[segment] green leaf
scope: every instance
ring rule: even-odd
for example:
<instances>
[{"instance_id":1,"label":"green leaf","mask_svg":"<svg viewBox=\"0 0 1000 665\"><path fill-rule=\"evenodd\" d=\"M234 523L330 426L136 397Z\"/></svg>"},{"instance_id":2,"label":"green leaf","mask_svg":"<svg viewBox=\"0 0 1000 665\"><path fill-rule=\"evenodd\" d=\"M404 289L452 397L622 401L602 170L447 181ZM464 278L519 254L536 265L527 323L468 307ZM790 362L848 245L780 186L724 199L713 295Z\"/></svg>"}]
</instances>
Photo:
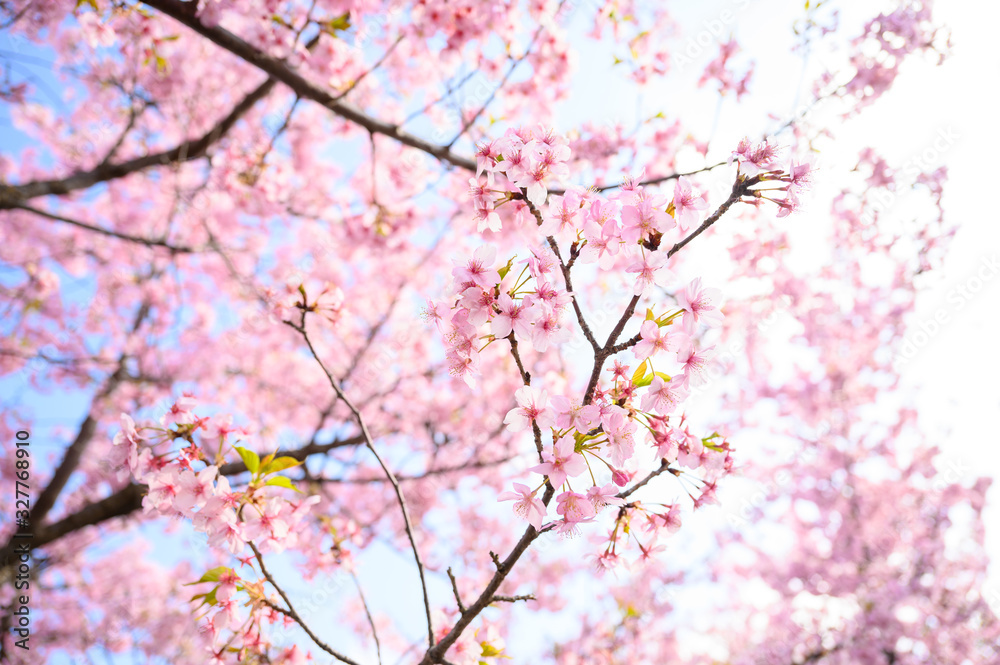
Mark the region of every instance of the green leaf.
<instances>
[{"instance_id":1,"label":"green leaf","mask_svg":"<svg viewBox=\"0 0 1000 665\"><path fill-rule=\"evenodd\" d=\"M275 476L267 481L264 485L283 487L297 492L302 493L298 488L294 486L289 478L284 476Z\"/></svg>"},{"instance_id":2,"label":"green leaf","mask_svg":"<svg viewBox=\"0 0 1000 665\"><path fill-rule=\"evenodd\" d=\"M483 657L493 657L497 656L501 654L503 650L499 649L488 643L481 643L482 650L481 655Z\"/></svg>"},{"instance_id":3,"label":"green leaf","mask_svg":"<svg viewBox=\"0 0 1000 665\"><path fill-rule=\"evenodd\" d=\"M261 475L267 475L285 470L302 464L302 462L291 457L285 456L274 459L268 459L273 457L273 455L266 458L261 467Z\"/></svg>"},{"instance_id":4,"label":"green leaf","mask_svg":"<svg viewBox=\"0 0 1000 665\"><path fill-rule=\"evenodd\" d=\"M233 573L233 569L225 566L220 566L207 571L200 579L195 582L188 583L183 585L188 586L208 582L216 582L220 581L221 577L224 573Z\"/></svg>"},{"instance_id":5,"label":"green leaf","mask_svg":"<svg viewBox=\"0 0 1000 665\"><path fill-rule=\"evenodd\" d=\"M649 321L650 320L656 320L656 317L651 308L647 308L645 320Z\"/></svg>"},{"instance_id":6,"label":"green leaf","mask_svg":"<svg viewBox=\"0 0 1000 665\"><path fill-rule=\"evenodd\" d=\"M509 259L505 266L498 269L498 273L502 281L512 268L513 262L516 257L516 255Z\"/></svg>"},{"instance_id":7,"label":"green leaf","mask_svg":"<svg viewBox=\"0 0 1000 665\"><path fill-rule=\"evenodd\" d=\"M240 446L236 446L235 448L240 455L247 468L251 473L256 474L260 466L260 458L256 453Z\"/></svg>"},{"instance_id":8,"label":"green leaf","mask_svg":"<svg viewBox=\"0 0 1000 665\"><path fill-rule=\"evenodd\" d=\"M338 17L326 22L322 24L323 30L332 36L336 37L338 32L345 31L351 28L350 13L346 12Z\"/></svg>"},{"instance_id":9,"label":"green leaf","mask_svg":"<svg viewBox=\"0 0 1000 665\"><path fill-rule=\"evenodd\" d=\"M212 589L208 594L204 594L204 599L202 604L205 605L214 606L217 602L216 594L218 587Z\"/></svg>"},{"instance_id":10,"label":"green leaf","mask_svg":"<svg viewBox=\"0 0 1000 665\"><path fill-rule=\"evenodd\" d=\"M644 361L637 369L632 376L632 380L633 384L637 384L637 382L642 380L646 373L647 367L647 363Z\"/></svg>"}]
</instances>

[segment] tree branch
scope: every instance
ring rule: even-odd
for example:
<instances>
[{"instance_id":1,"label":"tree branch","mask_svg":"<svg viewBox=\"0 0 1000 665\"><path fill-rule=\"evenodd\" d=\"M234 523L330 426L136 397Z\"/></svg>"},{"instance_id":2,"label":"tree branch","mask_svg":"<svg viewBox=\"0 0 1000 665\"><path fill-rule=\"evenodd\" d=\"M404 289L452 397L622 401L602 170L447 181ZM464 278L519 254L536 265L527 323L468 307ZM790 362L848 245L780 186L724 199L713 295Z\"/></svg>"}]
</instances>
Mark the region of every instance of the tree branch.
<instances>
[{"instance_id":1,"label":"tree branch","mask_svg":"<svg viewBox=\"0 0 1000 665\"><path fill-rule=\"evenodd\" d=\"M691 171L685 172L676 172L668 175L655 177L640 181L634 184L638 186L645 186L654 185L684 177L710 171L721 166L725 166L729 162L723 161ZM617 183L593 187L594 191L600 192L604 192L620 188L624 185L624 182ZM548 189L549 195L563 195L567 191L563 189Z\"/></svg>"},{"instance_id":2,"label":"tree branch","mask_svg":"<svg viewBox=\"0 0 1000 665\"><path fill-rule=\"evenodd\" d=\"M33 534L33 547L41 547L88 526L94 526L115 518L124 517L141 509L146 486L138 483L131 483L102 500L89 504L56 522L43 525L32 522ZM286 456L301 461L316 454L322 454L334 449L363 443L363 438L359 435L325 444L311 443L300 448L286 451L279 451L275 456ZM222 465L219 470L220 475L227 476L239 475L247 470L242 460ZM13 549L9 544L0 551L0 567L5 567L13 555Z\"/></svg>"},{"instance_id":3,"label":"tree branch","mask_svg":"<svg viewBox=\"0 0 1000 665\"><path fill-rule=\"evenodd\" d=\"M533 594L527 594L525 595L510 596L502 595L495 595L493 598L493 602L503 602L514 603L520 601L537 600Z\"/></svg>"},{"instance_id":4,"label":"tree branch","mask_svg":"<svg viewBox=\"0 0 1000 665\"><path fill-rule=\"evenodd\" d=\"M283 589L278 585L266 567L262 555L252 541L247 542L254 553L263 574L266 579L279 594L287 606L287 610L281 608L270 603L268 605L289 617L297 623L318 647L338 660L349 665L359 665L357 662L341 654L330 647L316 636L297 612Z\"/></svg>"},{"instance_id":5,"label":"tree branch","mask_svg":"<svg viewBox=\"0 0 1000 665\"><path fill-rule=\"evenodd\" d=\"M285 322L302 336L314 358L326 376L337 397L348 407L357 423L366 446L375 457L389 481L392 485L402 514L405 530L414 555L422 588L424 605L427 623L429 648L434 647L434 637L429 595L427 590L424 567L415 539L407 505L398 481L374 447L373 440L362 415L358 409L343 391L317 352L306 329L306 311L303 309L299 325L289 321Z\"/></svg>"},{"instance_id":6,"label":"tree branch","mask_svg":"<svg viewBox=\"0 0 1000 665\"><path fill-rule=\"evenodd\" d=\"M446 652L462 634L467 626L487 607L493 602L496 592L509 574L519 559L531 544L541 533L530 524L517 543L505 559L501 561L497 558L497 569L490 581L473 604L461 615L447 635L426 652L419 665L429 665L442 662ZM555 494L553 488L548 483L542 499L543 504L547 506Z\"/></svg>"},{"instance_id":7,"label":"tree branch","mask_svg":"<svg viewBox=\"0 0 1000 665\"><path fill-rule=\"evenodd\" d=\"M615 345L619 337L633 314L640 299L640 295L634 295L601 349L596 355L594 367L585 393L584 404L589 404L593 397L605 360L614 353L623 350L633 343L637 343L639 338L635 337L626 342L624 347ZM760 182L758 177L748 178L738 177L734 184L729 197L694 231L674 245L666 254L669 259L716 222L728 211L730 207L751 191L750 187Z\"/></svg>"},{"instance_id":8,"label":"tree branch","mask_svg":"<svg viewBox=\"0 0 1000 665\"><path fill-rule=\"evenodd\" d=\"M585 337L592 347L596 354L601 348L586 321L573 289L571 275L571 268L576 256L572 256L570 262L564 262L556 240L553 236L548 236L546 240L559 262L560 268L563 275L567 291L571 296L575 314ZM539 227L544 223L540 212L534 204L528 199L523 189L516 193L514 198L523 199Z\"/></svg>"},{"instance_id":9,"label":"tree branch","mask_svg":"<svg viewBox=\"0 0 1000 665\"><path fill-rule=\"evenodd\" d=\"M47 219L67 224L103 235L153 248L158 247L164 248L175 254L184 254L201 252L205 249L182 245L175 245L160 239L147 238L119 232L90 224L41 210L28 205L17 203L11 203L5 207L26 211ZM0 208L4 208L4 204L0 203Z\"/></svg>"},{"instance_id":10,"label":"tree branch","mask_svg":"<svg viewBox=\"0 0 1000 665\"><path fill-rule=\"evenodd\" d=\"M342 100L307 79L283 61L267 54L221 26L208 27L202 24L195 14L196 4L177 0L144 0L144 4L169 16L226 50L286 85L301 97L318 103L344 119L360 126L372 133L385 135L409 147L417 149L441 161L474 173L476 169L475 161L469 157L457 155L447 146L437 145L404 131L398 126L370 116L354 105Z\"/></svg>"},{"instance_id":11,"label":"tree branch","mask_svg":"<svg viewBox=\"0 0 1000 665\"><path fill-rule=\"evenodd\" d=\"M22 202L41 196L66 194L91 187L97 184L114 180L157 166L196 160L206 155L210 147L228 133L240 118L273 89L277 82L275 78L269 78L248 94L219 122L199 138L183 142L172 149L111 164L103 163L91 170L77 173L61 179L44 180L9 186L0 184L0 209L23 207Z\"/></svg>"},{"instance_id":12,"label":"tree branch","mask_svg":"<svg viewBox=\"0 0 1000 665\"><path fill-rule=\"evenodd\" d=\"M365 613L371 629L376 648L377 658L380 665L382 663L380 643L375 623L358 578L356 573L351 570L351 576L354 581L357 590Z\"/></svg>"}]
</instances>

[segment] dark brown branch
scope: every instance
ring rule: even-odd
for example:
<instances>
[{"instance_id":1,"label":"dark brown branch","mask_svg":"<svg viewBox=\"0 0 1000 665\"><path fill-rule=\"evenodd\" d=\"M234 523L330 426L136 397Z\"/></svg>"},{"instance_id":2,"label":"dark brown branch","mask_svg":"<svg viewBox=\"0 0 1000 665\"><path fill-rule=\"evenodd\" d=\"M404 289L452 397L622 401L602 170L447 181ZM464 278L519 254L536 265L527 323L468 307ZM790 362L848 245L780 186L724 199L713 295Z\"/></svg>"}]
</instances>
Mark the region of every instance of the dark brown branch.
<instances>
[{"instance_id":1,"label":"dark brown branch","mask_svg":"<svg viewBox=\"0 0 1000 665\"><path fill-rule=\"evenodd\" d=\"M33 547L42 547L69 534L90 526L95 526L115 518L127 516L142 509L142 500L147 488L143 484L131 483L102 500L89 504L56 522L49 524L33 523ZM324 453L337 448L362 444L363 439L360 435L324 444L311 443L298 449L277 452L276 456L286 456L301 461L311 456ZM246 465L241 461L224 464L220 469L220 474L226 476L237 475L246 471ZM6 566L14 551L9 545L0 550L0 567Z\"/></svg>"},{"instance_id":2,"label":"dark brown branch","mask_svg":"<svg viewBox=\"0 0 1000 665\"><path fill-rule=\"evenodd\" d=\"M577 255L573 254L569 262L564 262L556 240L551 236L547 236L547 242L557 258L565 281L567 292L571 297L575 314L585 337L592 347L596 354L601 348L586 321L572 286L571 269ZM525 192L522 190L515 194L514 198L522 199L535 219L538 226L543 225L543 219L540 212L534 204L528 200Z\"/></svg>"},{"instance_id":3,"label":"dark brown branch","mask_svg":"<svg viewBox=\"0 0 1000 665\"><path fill-rule=\"evenodd\" d=\"M88 171L76 173L65 178L31 182L12 186L0 185L0 210L21 207L24 201L41 196L62 195L89 188L97 184L118 179L153 167L196 160L206 155L210 147L228 133L240 118L273 89L277 82L274 78L270 78L248 94L219 122L199 138L184 142L171 149L111 164L102 164Z\"/></svg>"},{"instance_id":4,"label":"dark brown branch","mask_svg":"<svg viewBox=\"0 0 1000 665\"><path fill-rule=\"evenodd\" d=\"M442 161L474 173L476 169L475 161L469 157L457 155L447 146L437 145L404 131L400 127L368 115L357 107L329 93L322 87L310 81L283 61L267 54L221 26L208 27L202 24L195 14L196 4L177 0L145 0L144 4L169 16L226 50L286 85L301 97L318 103L344 119L360 126L370 132L387 136L409 147L417 149Z\"/></svg>"},{"instance_id":5,"label":"dark brown branch","mask_svg":"<svg viewBox=\"0 0 1000 665\"><path fill-rule=\"evenodd\" d=\"M284 591L276 582L266 567L262 555L252 541L248 542L257 560L263 575L281 597L287 606L287 609L268 603L273 608L283 613L297 623L318 647L338 660L349 665L359 665L357 662L341 654L330 647L315 634L296 611L290 600Z\"/></svg>"},{"instance_id":6,"label":"dark brown branch","mask_svg":"<svg viewBox=\"0 0 1000 665\"><path fill-rule=\"evenodd\" d=\"M627 342L625 346L616 346L616 342L630 319L640 299L640 295L634 295L601 349L595 356L595 362L585 395L584 404L589 404L593 397L605 360L613 354L626 348L633 343L637 343L640 338L634 337ZM746 179L739 176L734 184L729 197L694 231L674 245L667 253L667 258L670 258L716 222L728 211L731 206L751 192L751 187L760 181L757 177Z\"/></svg>"},{"instance_id":7,"label":"dark brown branch","mask_svg":"<svg viewBox=\"0 0 1000 665\"><path fill-rule=\"evenodd\" d=\"M573 255L569 262L564 263L557 243L553 237L549 236L547 240L551 248L559 261L560 266L566 286L567 292L570 294L575 314L585 337L595 352L599 351L600 347L591 329L586 321L578 300L577 295L573 290L571 275L571 269L577 255Z\"/></svg>"},{"instance_id":8,"label":"dark brown branch","mask_svg":"<svg viewBox=\"0 0 1000 665\"><path fill-rule=\"evenodd\" d=\"M169 244L166 240L149 238L127 234L97 226L55 214L23 204L14 203L6 207L26 211L47 219L67 224L103 235L152 248L158 247L166 249L172 253L179 254L197 253L205 250L198 248L182 245ZM0 209L4 205L0 203Z\"/></svg>"},{"instance_id":9,"label":"dark brown branch","mask_svg":"<svg viewBox=\"0 0 1000 665\"><path fill-rule=\"evenodd\" d=\"M443 662L445 654L476 617L493 602L497 591L517 562L530 545L541 533L530 524L517 543L505 559L501 561L498 556L494 559L497 569L490 581L473 604L460 616L448 634L424 654L419 665L429 665ZM554 490L548 484L542 499L543 504L547 506L554 495Z\"/></svg>"},{"instance_id":10,"label":"dark brown branch","mask_svg":"<svg viewBox=\"0 0 1000 665\"><path fill-rule=\"evenodd\" d=\"M98 419L97 413L100 402L116 390L126 376L126 356L123 352L119 357L115 371L107 377L103 385L92 400L91 406L72 443L66 450L62 459L46 486L35 500L30 513L29 521L32 526L40 525L54 505L69 479L77 467L96 430ZM130 335L138 331L150 312L149 302L143 302L136 311L130 330Z\"/></svg>"},{"instance_id":11,"label":"dark brown branch","mask_svg":"<svg viewBox=\"0 0 1000 665\"><path fill-rule=\"evenodd\" d=\"M625 499L639 489L649 483L649 482L663 473L668 471L674 474L674 472L664 458L658 468L649 473L646 477L632 486L621 492L617 495L618 498Z\"/></svg>"},{"instance_id":12,"label":"dark brown branch","mask_svg":"<svg viewBox=\"0 0 1000 665\"><path fill-rule=\"evenodd\" d=\"M451 566L446 571L451 583L454 597L456 601L459 610L461 614L465 614L466 609L463 603L458 589L456 577L454 575Z\"/></svg>"},{"instance_id":13,"label":"dark brown branch","mask_svg":"<svg viewBox=\"0 0 1000 665\"><path fill-rule=\"evenodd\" d=\"M524 368L518 349L518 344L513 329L507 338L511 346L511 352L525 386L530 386L530 375ZM536 422L532 421L532 428L537 454L540 462L544 462L542 454L543 447L541 431Z\"/></svg>"}]
</instances>

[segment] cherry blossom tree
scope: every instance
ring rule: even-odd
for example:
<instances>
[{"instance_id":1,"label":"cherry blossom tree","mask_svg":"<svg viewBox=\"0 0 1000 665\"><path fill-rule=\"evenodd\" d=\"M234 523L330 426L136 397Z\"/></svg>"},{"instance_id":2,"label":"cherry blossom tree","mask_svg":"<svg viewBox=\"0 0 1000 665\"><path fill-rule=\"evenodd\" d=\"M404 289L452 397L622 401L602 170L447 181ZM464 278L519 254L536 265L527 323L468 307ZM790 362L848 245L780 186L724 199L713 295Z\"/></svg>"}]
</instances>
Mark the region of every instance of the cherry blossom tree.
<instances>
[{"instance_id":1,"label":"cherry blossom tree","mask_svg":"<svg viewBox=\"0 0 1000 665\"><path fill-rule=\"evenodd\" d=\"M40 396L83 394L90 404L74 431L52 430L12 397L0 420L3 657L14 663L107 656L165 663L562 663L903 664L997 662L1000 626L987 593L982 519L988 478L940 474L940 456L900 387L894 358L924 274L938 266L956 227L941 211L946 170L901 171L868 148L850 172L825 166L825 151L904 74L908 62L947 58L951 40L927 1L893 0L861 20L834 2L804 3L793 24L794 54L823 53L822 66L803 66L803 102L796 113L738 127L745 140L723 145L685 112L686 95L716 97L720 106L749 100L765 67L794 79L789 63L759 62L731 35L752 2L718 3L710 22L691 22L671 2L255 1L0 1L0 99L11 122L0 155L3 321L0 368L7 384ZM615 86L672 92L665 111L633 123L566 125L561 112L583 85L603 93L579 63L593 49L614 53ZM880 193L916 197L920 213L905 222L885 212ZM385 565L383 584L363 580L365 565ZM18 504L13 487L30 479L29 497Z\"/></svg>"}]
</instances>

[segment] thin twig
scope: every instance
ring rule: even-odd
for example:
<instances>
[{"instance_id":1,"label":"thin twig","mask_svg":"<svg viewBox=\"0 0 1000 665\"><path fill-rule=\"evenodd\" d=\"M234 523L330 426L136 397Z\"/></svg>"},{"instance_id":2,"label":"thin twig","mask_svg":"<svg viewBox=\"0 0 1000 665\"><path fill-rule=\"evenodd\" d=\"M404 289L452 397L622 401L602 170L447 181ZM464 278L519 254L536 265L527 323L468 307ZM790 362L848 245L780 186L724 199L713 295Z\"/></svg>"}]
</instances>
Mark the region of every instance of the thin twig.
<instances>
[{"instance_id":1,"label":"thin twig","mask_svg":"<svg viewBox=\"0 0 1000 665\"><path fill-rule=\"evenodd\" d=\"M144 0L144 4L169 16L246 62L284 83L301 97L315 101L337 115L372 132L390 137L402 144L426 153L441 161L474 173L476 169L475 160L471 157L455 154L449 147L435 144L402 130L399 126L371 116L352 104L338 98L321 86L311 81L283 60L270 55L221 26L206 26L198 17L191 3L180 0Z\"/></svg>"},{"instance_id":2,"label":"thin twig","mask_svg":"<svg viewBox=\"0 0 1000 665\"><path fill-rule=\"evenodd\" d=\"M401 33L379 59L374 63L372 67L363 72L359 77L351 82L348 87L335 97L335 101L339 101L352 91L370 74L381 66L395 50L404 38Z\"/></svg>"},{"instance_id":3,"label":"thin twig","mask_svg":"<svg viewBox=\"0 0 1000 665\"><path fill-rule=\"evenodd\" d=\"M673 469L671 469L668 462L663 458L659 467L650 473L644 478L629 488L619 493L617 497L622 499L626 498L658 476L667 471L675 473Z\"/></svg>"},{"instance_id":4,"label":"thin twig","mask_svg":"<svg viewBox=\"0 0 1000 665\"><path fill-rule=\"evenodd\" d=\"M454 597L461 614L465 614L466 609L461 599L457 584L457 581L451 567L448 567L447 574L451 582Z\"/></svg>"},{"instance_id":5,"label":"thin twig","mask_svg":"<svg viewBox=\"0 0 1000 665\"><path fill-rule=\"evenodd\" d=\"M684 172L676 172L668 175L655 177L639 181L633 184L636 186L646 186L660 184L664 182L713 170L719 167L727 165L728 161L724 161L690 171ZM626 182L621 182L594 187L592 189L597 192L604 192L609 191L623 187ZM551 189L547 191L549 195L563 195L567 191L563 189Z\"/></svg>"},{"instance_id":6,"label":"thin twig","mask_svg":"<svg viewBox=\"0 0 1000 665\"><path fill-rule=\"evenodd\" d=\"M640 299L640 295L634 295L626 309L609 335L605 343L595 357L595 362L585 395L584 404L589 404L593 397L604 362L609 356L618 351L625 350L620 346L616 346L616 342L630 319ZM720 219L731 206L740 200L751 191L750 187L760 182L758 177L746 179L740 177L735 181L730 195L713 214L708 217L698 228L673 246L666 254L667 258L671 257ZM626 349L632 343L638 343L638 338L634 337L624 344Z\"/></svg>"},{"instance_id":7,"label":"thin twig","mask_svg":"<svg viewBox=\"0 0 1000 665\"><path fill-rule=\"evenodd\" d=\"M567 292L571 297L572 304L579 324L585 337L592 347L595 353L599 351L600 347L591 329L586 321L576 295L573 291L571 275L571 267L576 258L576 254L572 256L570 262L564 262L556 240L553 236L547 236L547 242L557 258L565 281ZM526 203L529 210L536 220L537 225L541 226L543 221L540 211L527 197L523 189L513 197L521 199Z\"/></svg>"},{"instance_id":8,"label":"thin twig","mask_svg":"<svg viewBox=\"0 0 1000 665\"><path fill-rule=\"evenodd\" d=\"M491 603L497 591L518 561L534 540L542 533L529 524L521 537L506 558L501 561L495 553L490 553L497 569L490 581L473 604L461 615L452 628L436 645L425 653L418 665L427 665L444 662L444 655L476 617ZM554 495L554 490L548 484L542 498L543 505L548 506Z\"/></svg>"},{"instance_id":9,"label":"thin twig","mask_svg":"<svg viewBox=\"0 0 1000 665\"><path fill-rule=\"evenodd\" d=\"M330 647L316 636L297 612L285 592L277 583L266 567L262 555L251 540L247 542L253 551L262 573L267 580L276 590L287 605L287 610L283 610L269 601L268 605L281 612L296 622L318 647L340 661L352 665L359 665L357 662L339 653Z\"/></svg>"},{"instance_id":10,"label":"thin twig","mask_svg":"<svg viewBox=\"0 0 1000 665\"><path fill-rule=\"evenodd\" d=\"M405 530L414 555L422 588L427 623L429 648L434 648L434 636L429 596L426 583L424 567L415 539L407 505L398 481L374 447L372 438L362 414L344 392L318 354L306 329L306 312L302 311L300 324L296 324L290 321L285 322L302 336L314 358L326 376L329 383L339 398L350 410L364 438L365 445L375 457L389 481L392 485L403 517Z\"/></svg>"},{"instance_id":11,"label":"thin twig","mask_svg":"<svg viewBox=\"0 0 1000 665\"><path fill-rule=\"evenodd\" d=\"M524 367L519 353L517 341L513 329L507 338L510 342L511 352L525 386L530 386L531 377ZM536 450L540 462L544 463L542 452L543 448L541 431L536 422L532 419L532 428Z\"/></svg>"},{"instance_id":12,"label":"thin twig","mask_svg":"<svg viewBox=\"0 0 1000 665\"><path fill-rule=\"evenodd\" d=\"M505 457L496 460L480 461L474 461L459 465L432 468L419 475L396 475L397 480L402 483L424 480L434 476L462 471L495 467L510 461L514 457ZM387 482L387 478L371 476L373 477L349 478L333 478L319 477L312 479L316 482L332 484L358 484L381 483Z\"/></svg>"},{"instance_id":13,"label":"thin twig","mask_svg":"<svg viewBox=\"0 0 1000 665\"><path fill-rule=\"evenodd\" d=\"M377 655L377 659L380 665L382 662L379 638L377 632L376 626L357 576L352 570L351 576L354 581L357 590L368 621L371 628L376 648Z\"/></svg>"},{"instance_id":14,"label":"thin twig","mask_svg":"<svg viewBox=\"0 0 1000 665\"><path fill-rule=\"evenodd\" d=\"M407 125L413 120L423 115L429 110L449 98L453 93L459 89L480 70L473 70L464 76L454 84L446 85L446 91L444 95L438 97L420 109L413 112L404 119L400 125L401 127Z\"/></svg>"},{"instance_id":15,"label":"thin twig","mask_svg":"<svg viewBox=\"0 0 1000 665\"><path fill-rule=\"evenodd\" d=\"M494 595L493 602L503 602L514 603L520 601L538 600L533 594L528 594L524 595L511 596L499 595Z\"/></svg>"},{"instance_id":16,"label":"thin twig","mask_svg":"<svg viewBox=\"0 0 1000 665\"><path fill-rule=\"evenodd\" d=\"M16 203L8 207L22 210L50 220L67 224L103 235L138 244L151 248L161 247L175 254L186 254L202 252L205 248L200 248L182 245L175 245L160 239L146 238L123 233L90 224L45 211L25 204Z\"/></svg>"},{"instance_id":17,"label":"thin twig","mask_svg":"<svg viewBox=\"0 0 1000 665\"><path fill-rule=\"evenodd\" d=\"M499 83L486 100L480 107L473 116L466 121L456 136L447 144L447 148L451 148L466 132L486 110L495 98L498 92L505 86L513 72L531 53L544 28L544 24L540 23L534 33L524 53L520 56L513 59L510 65ZM565 1L561 0L556 10L557 15L561 9Z\"/></svg>"}]
</instances>

